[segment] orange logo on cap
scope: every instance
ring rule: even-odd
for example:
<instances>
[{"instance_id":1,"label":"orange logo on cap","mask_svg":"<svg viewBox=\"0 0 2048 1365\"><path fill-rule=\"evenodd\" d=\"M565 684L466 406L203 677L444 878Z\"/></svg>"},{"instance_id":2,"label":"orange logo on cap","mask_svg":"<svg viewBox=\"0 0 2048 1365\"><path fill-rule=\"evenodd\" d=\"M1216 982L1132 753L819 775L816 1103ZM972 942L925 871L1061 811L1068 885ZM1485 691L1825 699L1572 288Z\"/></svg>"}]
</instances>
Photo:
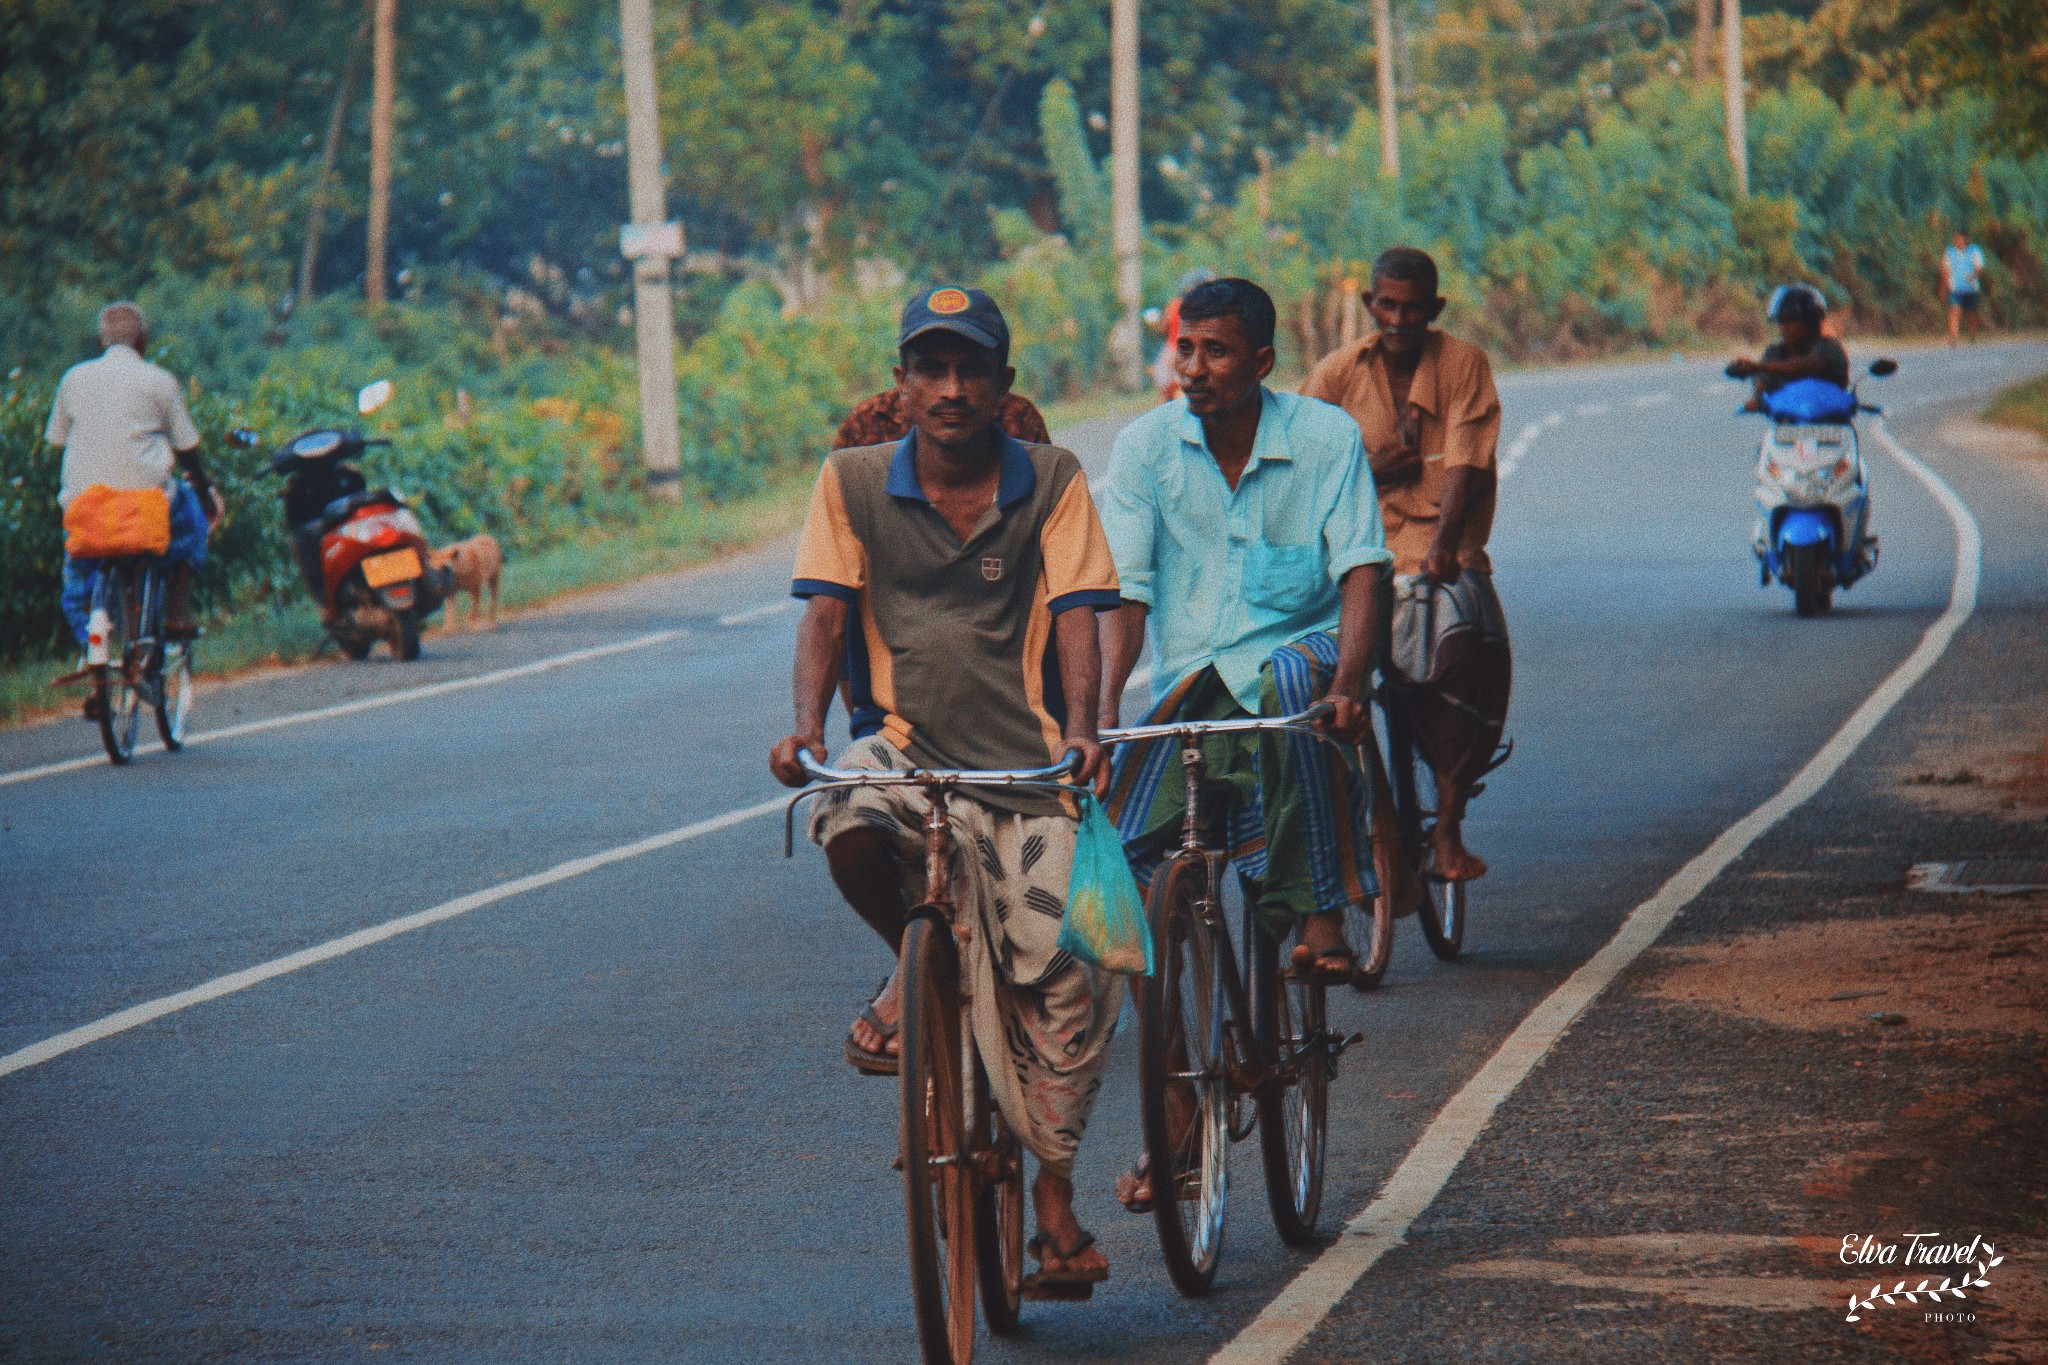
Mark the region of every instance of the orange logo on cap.
<instances>
[{"instance_id":1,"label":"orange logo on cap","mask_svg":"<svg viewBox=\"0 0 2048 1365\"><path fill-rule=\"evenodd\" d=\"M966 311L972 304L965 292L957 288L943 288L933 292L927 300L927 307L933 313L941 315L952 315Z\"/></svg>"}]
</instances>

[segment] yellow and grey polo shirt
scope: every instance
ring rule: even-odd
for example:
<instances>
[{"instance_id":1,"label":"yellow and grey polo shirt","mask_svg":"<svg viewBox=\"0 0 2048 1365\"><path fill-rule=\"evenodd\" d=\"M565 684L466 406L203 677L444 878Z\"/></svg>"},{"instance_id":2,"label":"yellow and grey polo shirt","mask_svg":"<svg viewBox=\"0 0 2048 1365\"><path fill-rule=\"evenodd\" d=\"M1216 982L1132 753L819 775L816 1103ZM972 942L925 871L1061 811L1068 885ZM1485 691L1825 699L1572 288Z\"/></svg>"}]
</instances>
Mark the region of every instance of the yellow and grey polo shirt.
<instances>
[{"instance_id":1,"label":"yellow and grey polo shirt","mask_svg":"<svg viewBox=\"0 0 2048 1365\"><path fill-rule=\"evenodd\" d=\"M915 473L914 430L899 442L835 451L827 459L813 493L795 562L793 595L831 595L852 604L844 664L852 695L854 737L880 733L922 767L1008 769L1046 766L1058 755L1066 716L1052 619L1068 609L1113 609L1120 599L1114 562L1077 458L1067 450L1000 437L1003 444L996 501L964 543L925 496ZM987 788L977 798L1002 809L1041 815L1058 809L1051 797Z\"/></svg>"}]
</instances>

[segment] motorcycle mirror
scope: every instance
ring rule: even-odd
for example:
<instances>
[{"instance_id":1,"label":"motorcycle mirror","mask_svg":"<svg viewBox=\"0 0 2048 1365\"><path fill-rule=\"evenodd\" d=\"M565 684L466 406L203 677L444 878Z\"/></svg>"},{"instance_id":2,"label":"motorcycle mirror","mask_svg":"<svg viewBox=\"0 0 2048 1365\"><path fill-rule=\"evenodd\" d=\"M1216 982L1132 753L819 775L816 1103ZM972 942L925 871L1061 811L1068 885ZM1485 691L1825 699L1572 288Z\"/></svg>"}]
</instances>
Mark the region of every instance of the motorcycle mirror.
<instances>
[{"instance_id":1,"label":"motorcycle mirror","mask_svg":"<svg viewBox=\"0 0 2048 1365\"><path fill-rule=\"evenodd\" d=\"M379 380L363 387L358 394L357 403L359 414L368 415L375 412L387 403L392 395L392 386L389 380Z\"/></svg>"},{"instance_id":2,"label":"motorcycle mirror","mask_svg":"<svg viewBox=\"0 0 2048 1365\"><path fill-rule=\"evenodd\" d=\"M1724 369L1724 375L1729 378L1734 379L1741 379L1743 376L1739 370L1738 362L1730 362Z\"/></svg>"},{"instance_id":3,"label":"motorcycle mirror","mask_svg":"<svg viewBox=\"0 0 2048 1365\"><path fill-rule=\"evenodd\" d=\"M1881 358L1871 363L1869 367L1870 374L1876 377L1886 377L1896 372L1898 368L1897 362L1889 358Z\"/></svg>"},{"instance_id":4,"label":"motorcycle mirror","mask_svg":"<svg viewBox=\"0 0 2048 1365\"><path fill-rule=\"evenodd\" d=\"M255 432L246 428L235 428L230 431L227 438L230 445L246 449L254 449L259 443L259 438Z\"/></svg>"}]
</instances>

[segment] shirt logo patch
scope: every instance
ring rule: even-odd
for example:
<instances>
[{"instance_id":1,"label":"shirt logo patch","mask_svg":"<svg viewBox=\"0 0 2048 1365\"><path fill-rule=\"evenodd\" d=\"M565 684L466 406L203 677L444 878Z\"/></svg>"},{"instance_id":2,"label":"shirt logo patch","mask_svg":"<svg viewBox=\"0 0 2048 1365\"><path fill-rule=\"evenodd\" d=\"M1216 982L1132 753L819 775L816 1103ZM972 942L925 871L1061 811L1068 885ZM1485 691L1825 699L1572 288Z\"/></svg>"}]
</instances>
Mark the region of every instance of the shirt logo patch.
<instances>
[{"instance_id":1,"label":"shirt logo patch","mask_svg":"<svg viewBox=\"0 0 2048 1365\"><path fill-rule=\"evenodd\" d=\"M934 313L945 317L966 311L970 306L970 301L965 292L957 288L943 288L933 292L927 300L927 308Z\"/></svg>"},{"instance_id":2,"label":"shirt logo patch","mask_svg":"<svg viewBox=\"0 0 2048 1365\"><path fill-rule=\"evenodd\" d=\"M981 573L984 579L991 582L1001 581L1004 570L1004 561L998 557L983 557L981 561Z\"/></svg>"}]
</instances>

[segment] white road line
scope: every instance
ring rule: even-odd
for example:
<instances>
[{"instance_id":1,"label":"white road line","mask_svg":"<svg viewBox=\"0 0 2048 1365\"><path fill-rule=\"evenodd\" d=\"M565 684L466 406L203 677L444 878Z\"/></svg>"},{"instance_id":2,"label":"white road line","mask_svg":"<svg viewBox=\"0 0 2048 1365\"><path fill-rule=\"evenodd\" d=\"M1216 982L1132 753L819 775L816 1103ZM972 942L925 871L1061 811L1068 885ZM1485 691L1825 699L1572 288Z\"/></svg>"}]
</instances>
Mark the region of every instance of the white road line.
<instances>
[{"instance_id":1,"label":"white road line","mask_svg":"<svg viewBox=\"0 0 2048 1365\"><path fill-rule=\"evenodd\" d=\"M1671 394L1667 391L1658 391L1638 396L1631 400L1631 406L1640 409L1662 404L1671 400Z\"/></svg>"},{"instance_id":2,"label":"white road line","mask_svg":"<svg viewBox=\"0 0 2048 1365\"><path fill-rule=\"evenodd\" d=\"M194 734L186 739L187 747L360 713L535 675L590 660L648 648L686 637L687 629L669 629L609 644L581 649L508 668L377 695L314 710L293 713ZM52 763L0 774L0 787L106 764L104 754ZM153 752L162 749L158 743L138 747L138 752Z\"/></svg>"},{"instance_id":3,"label":"white road line","mask_svg":"<svg viewBox=\"0 0 2048 1365\"><path fill-rule=\"evenodd\" d=\"M1519 439L1525 443L1535 440L1542 434L1544 427L1541 422L1532 422L1524 426L1519 433Z\"/></svg>"},{"instance_id":4,"label":"white road line","mask_svg":"<svg viewBox=\"0 0 2048 1365\"><path fill-rule=\"evenodd\" d=\"M1561 425L1564 420L1564 413L1554 411L1547 414L1542 420L1542 427L1547 428L1555 428Z\"/></svg>"},{"instance_id":5,"label":"white road line","mask_svg":"<svg viewBox=\"0 0 2048 1365\"><path fill-rule=\"evenodd\" d=\"M1594 402L1580 405L1574 409L1574 415L1582 418L1600 416L1609 413L1611 409L1609 404L1604 402Z\"/></svg>"},{"instance_id":6,"label":"white road line","mask_svg":"<svg viewBox=\"0 0 2048 1365\"><path fill-rule=\"evenodd\" d=\"M1402 1244L1411 1225L1432 1203L1501 1103L1524 1080L1594 998L1659 937L1675 916L1769 829L1820 791L1914 685L1934 666L1975 607L1981 564L1982 537L1969 509L1937 474L1897 442L1879 420L1875 432L1903 467L1940 503L1956 530L1956 556L1949 604L1912 651L1784 788L1716 838L1626 918L1615 936L1532 1011L1493 1055L1441 1110L1372 1203L1348 1224L1342 1237L1297 1277L1246 1327L1211 1358L1212 1365L1276 1365L1298 1346L1360 1278L1388 1251Z\"/></svg>"},{"instance_id":7,"label":"white road line","mask_svg":"<svg viewBox=\"0 0 2048 1365\"><path fill-rule=\"evenodd\" d=\"M1718 396L1736 392L1727 381L1702 385L1696 392L1702 396Z\"/></svg>"},{"instance_id":8,"label":"white road line","mask_svg":"<svg viewBox=\"0 0 2048 1365\"><path fill-rule=\"evenodd\" d=\"M790 598L719 617L716 623L723 627L733 627L793 611L802 604L796 599Z\"/></svg>"},{"instance_id":9,"label":"white road line","mask_svg":"<svg viewBox=\"0 0 2048 1365\"><path fill-rule=\"evenodd\" d=\"M139 1004L0 1057L0 1076L20 1071L166 1016L338 958L382 942L453 919L524 893L568 881L593 871L680 844L782 810L786 796L716 816L674 830L562 863L540 872L506 882L203 983L193 988Z\"/></svg>"}]
</instances>

